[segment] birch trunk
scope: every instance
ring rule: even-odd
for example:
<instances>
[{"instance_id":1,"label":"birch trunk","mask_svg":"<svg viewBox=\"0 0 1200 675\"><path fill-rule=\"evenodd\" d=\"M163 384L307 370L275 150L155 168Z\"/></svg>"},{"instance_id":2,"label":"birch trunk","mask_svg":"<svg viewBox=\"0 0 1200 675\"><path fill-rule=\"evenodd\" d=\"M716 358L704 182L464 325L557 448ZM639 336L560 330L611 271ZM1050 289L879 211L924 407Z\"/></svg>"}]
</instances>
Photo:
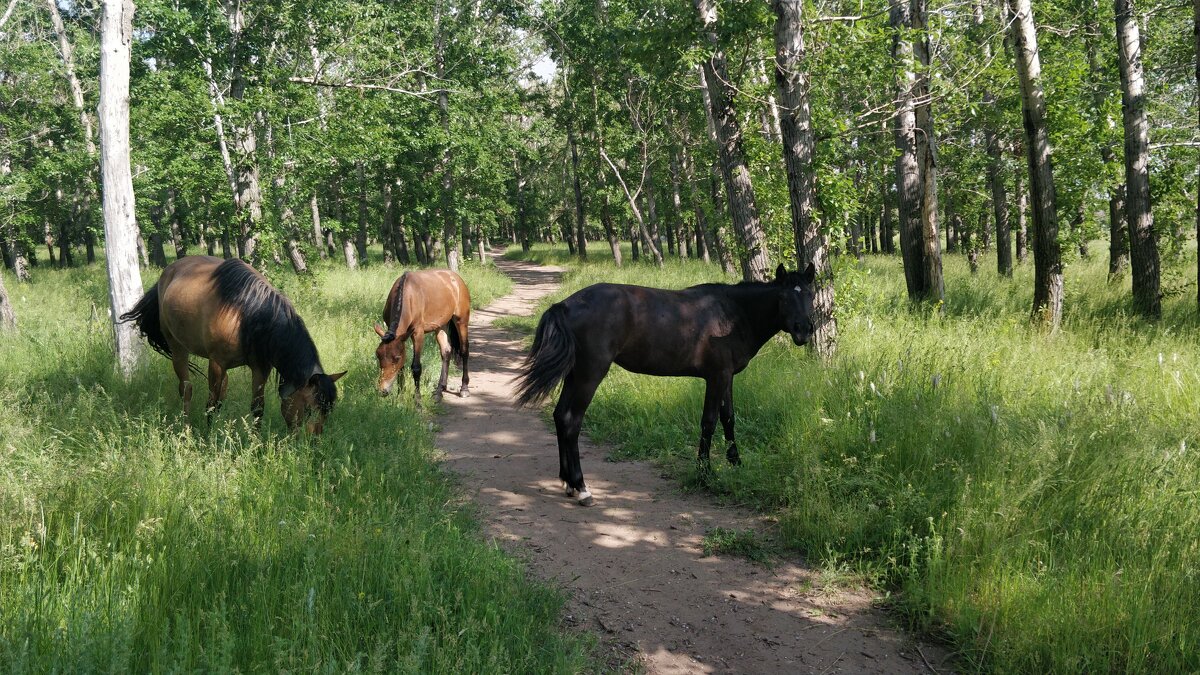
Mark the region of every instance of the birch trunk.
<instances>
[{"instance_id":1,"label":"birch trunk","mask_svg":"<svg viewBox=\"0 0 1200 675\"><path fill-rule=\"evenodd\" d=\"M922 196L921 225L924 287L928 298L935 301L944 300L944 282L938 226L937 156L937 146L931 106L931 49L927 19L926 0L913 0L912 24L919 37L913 44L914 54L918 63L916 121L921 132L917 138L917 149L923 185Z\"/></svg>"},{"instance_id":2,"label":"birch trunk","mask_svg":"<svg viewBox=\"0 0 1200 675\"><path fill-rule=\"evenodd\" d=\"M142 295L142 287L137 256L137 231L130 159L129 86L133 15L135 10L132 0L103 0L100 38L100 91L99 112L101 177L107 266L117 362L121 372L128 380L136 367L142 348L137 329L132 323L120 323L120 316L130 310Z\"/></svg>"},{"instance_id":3,"label":"birch trunk","mask_svg":"<svg viewBox=\"0 0 1200 675\"><path fill-rule=\"evenodd\" d=\"M912 12L908 0L890 0L890 21L893 32L893 58L897 63L897 113L895 118L896 178L899 200L898 218L901 250L908 294L911 299L922 299L928 297L930 290L926 284L922 223L925 184L922 178L922 165L918 150L918 127L915 101L919 87L915 70L915 53L913 43L908 36L912 23Z\"/></svg>"},{"instance_id":4,"label":"birch trunk","mask_svg":"<svg viewBox=\"0 0 1200 675\"><path fill-rule=\"evenodd\" d=\"M568 143L571 155L573 192L574 200L576 253L581 260L587 260L587 245L585 227L585 217L581 184L579 173L579 158L576 139L573 127L573 121L568 121Z\"/></svg>"},{"instance_id":5,"label":"birch trunk","mask_svg":"<svg viewBox=\"0 0 1200 675\"><path fill-rule=\"evenodd\" d=\"M7 331L13 331L17 328L16 320L16 316L4 282L3 275L0 273L0 330Z\"/></svg>"},{"instance_id":6,"label":"birch trunk","mask_svg":"<svg viewBox=\"0 0 1200 675\"><path fill-rule=\"evenodd\" d=\"M1045 105L1035 24L1029 0L1007 0L1014 17L1011 25L1017 70L1022 99L1023 125L1033 207L1035 272L1033 306L1034 317L1052 329L1057 329L1061 322L1064 291L1063 270L1058 234L1058 218L1051 152L1045 118Z\"/></svg>"},{"instance_id":7,"label":"birch trunk","mask_svg":"<svg viewBox=\"0 0 1200 675\"><path fill-rule=\"evenodd\" d=\"M1133 299L1136 308L1149 319L1161 318L1160 264L1156 232L1154 227L1149 179L1149 129L1145 108L1145 91L1138 23L1134 13L1133 0L1114 0L1122 97L1125 165L1125 214L1130 242Z\"/></svg>"},{"instance_id":8,"label":"birch trunk","mask_svg":"<svg viewBox=\"0 0 1200 675\"><path fill-rule=\"evenodd\" d=\"M833 271L828 259L828 244L813 213L815 201L815 173L814 169L815 141L812 128L809 98L809 83L804 63L805 53L802 0L771 0L776 18L774 31L775 49L775 77L780 103L780 122L783 156L786 170L794 246L799 269L805 269L809 263L814 265L817 275L817 290L814 302L816 317L813 344L818 354L825 358L832 357L836 347L836 327Z\"/></svg>"},{"instance_id":9,"label":"birch trunk","mask_svg":"<svg viewBox=\"0 0 1200 675\"><path fill-rule=\"evenodd\" d=\"M450 143L451 133L448 92L444 86L439 85L437 100L439 118L444 136L444 145L441 158L442 180L441 209L442 213L444 245L448 268L456 272L459 268L459 254L455 239L455 209L452 152ZM443 3L439 0L435 13L435 61L436 73L440 83L445 82L446 68L445 60L446 29Z\"/></svg>"},{"instance_id":10,"label":"birch trunk","mask_svg":"<svg viewBox=\"0 0 1200 675\"><path fill-rule=\"evenodd\" d=\"M726 188L726 195L732 222L742 248L741 257L742 273L745 280L766 281L770 273L763 228L759 219L753 187L743 148L742 129L736 112L724 50L720 49L716 26L717 14L714 0L695 0L695 5L703 25L702 36L714 52L702 65L704 78L702 89L707 93L705 104L712 117L717 138L721 172Z\"/></svg>"}]
</instances>

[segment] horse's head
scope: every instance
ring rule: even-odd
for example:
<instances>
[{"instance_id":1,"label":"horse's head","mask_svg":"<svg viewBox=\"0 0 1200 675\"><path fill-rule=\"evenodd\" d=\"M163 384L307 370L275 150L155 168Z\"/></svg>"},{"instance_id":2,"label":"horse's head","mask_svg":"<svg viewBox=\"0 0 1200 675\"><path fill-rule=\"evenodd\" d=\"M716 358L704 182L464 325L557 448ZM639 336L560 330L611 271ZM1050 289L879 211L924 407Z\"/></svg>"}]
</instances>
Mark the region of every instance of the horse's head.
<instances>
[{"instance_id":1,"label":"horse's head","mask_svg":"<svg viewBox=\"0 0 1200 675\"><path fill-rule=\"evenodd\" d=\"M279 390L281 401L281 411L289 429L294 429L303 424L308 432L315 435L322 434L324 424L337 398L336 381L345 375L345 371L331 375L319 372L311 375L305 384L299 387L289 383L280 384Z\"/></svg>"},{"instance_id":2,"label":"horse's head","mask_svg":"<svg viewBox=\"0 0 1200 675\"><path fill-rule=\"evenodd\" d=\"M815 276L815 267L811 262L803 272L788 272L781 263L777 268L774 283L780 286L779 313L781 321L781 329L789 333L796 345L804 345L810 340L815 330L814 320Z\"/></svg>"},{"instance_id":3,"label":"horse's head","mask_svg":"<svg viewBox=\"0 0 1200 675\"><path fill-rule=\"evenodd\" d=\"M389 395L404 365L405 357L405 351L404 340L396 339L395 333L389 334L380 324L375 324L374 329L381 341L376 350L376 355L380 371L377 387L378 393L382 396Z\"/></svg>"}]
</instances>

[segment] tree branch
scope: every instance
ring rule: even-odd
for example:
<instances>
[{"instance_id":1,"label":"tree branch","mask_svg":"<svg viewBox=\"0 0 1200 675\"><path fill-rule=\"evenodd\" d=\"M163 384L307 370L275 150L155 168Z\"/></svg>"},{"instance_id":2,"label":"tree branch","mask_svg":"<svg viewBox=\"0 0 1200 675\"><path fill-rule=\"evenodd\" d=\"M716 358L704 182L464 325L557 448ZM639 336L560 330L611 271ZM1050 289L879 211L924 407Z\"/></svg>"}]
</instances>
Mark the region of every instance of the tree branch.
<instances>
[{"instance_id":1,"label":"tree branch","mask_svg":"<svg viewBox=\"0 0 1200 675\"><path fill-rule=\"evenodd\" d=\"M0 29L5 25L12 15L18 0L10 0L10 1L6 10L2 16L0 16Z\"/></svg>"},{"instance_id":2,"label":"tree branch","mask_svg":"<svg viewBox=\"0 0 1200 675\"><path fill-rule=\"evenodd\" d=\"M332 82L324 81L314 77L292 76L286 79L290 82L320 87L337 88L345 88L363 90L383 91L403 94L426 98L443 92L460 94L463 92L457 92L448 88L428 89L417 91L395 86L352 82L354 81L338 82Z\"/></svg>"}]
</instances>

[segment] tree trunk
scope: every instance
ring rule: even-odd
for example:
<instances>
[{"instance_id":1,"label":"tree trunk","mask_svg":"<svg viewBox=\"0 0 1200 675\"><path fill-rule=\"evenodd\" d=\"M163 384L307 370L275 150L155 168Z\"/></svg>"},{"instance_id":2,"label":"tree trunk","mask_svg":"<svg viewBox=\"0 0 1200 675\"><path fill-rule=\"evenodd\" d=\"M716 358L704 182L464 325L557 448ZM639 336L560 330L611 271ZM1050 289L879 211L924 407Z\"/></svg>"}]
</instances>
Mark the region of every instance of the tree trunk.
<instances>
[{"instance_id":1,"label":"tree trunk","mask_svg":"<svg viewBox=\"0 0 1200 675\"><path fill-rule=\"evenodd\" d=\"M1149 179L1149 129L1145 109L1145 92L1138 24L1134 12L1132 0L1114 0L1116 19L1125 145L1125 212L1130 241L1133 297L1136 308L1148 318L1158 319L1161 315L1160 266L1157 238L1154 229Z\"/></svg>"},{"instance_id":2,"label":"tree trunk","mask_svg":"<svg viewBox=\"0 0 1200 675\"><path fill-rule=\"evenodd\" d=\"M3 275L0 273L0 330L5 331L13 331L17 327L15 311L14 310L4 282Z\"/></svg>"},{"instance_id":3,"label":"tree trunk","mask_svg":"<svg viewBox=\"0 0 1200 675\"><path fill-rule=\"evenodd\" d=\"M359 160L355 162L358 182L358 198L357 202L358 208L357 212L358 218L355 240L355 245L360 263L365 267L368 263L368 254L367 250L368 240L368 221L367 184L365 172L365 161Z\"/></svg>"},{"instance_id":4,"label":"tree trunk","mask_svg":"<svg viewBox=\"0 0 1200 675\"><path fill-rule=\"evenodd\" d=\"M319 255L321 260L325 260L328 256L321 223L321 218L318 197L315 189L310 196L310 212L311 216L313 244Z\"/></svg>"},{"instance_id":5,"label":"tree trunk","mask_svg":"<svg viewBox=\"0 0 1200 675\"><path fill-rule=\"evenodd\" d=\"M928 30L926 0L914 0L912 7L912 24L921 38L912 44L919 70L916 80L917 96L915 115L917 127L922 131L916 140L918 159L921 167L922 189L921 223L924 288L929 299L940 301L944 298L944 283L939 235L938 231L937 148L931 105L931 48Z\"/></svg>"},{"instance_id":6,"label":"tree trunk","mask_svg":"<svg viewBox=\"0 0 1200 675\"><path fill-rule=\"evenodd\" d=\"M679 159L677 153L672 153L669 164L672 193L672 211L668 233L669 241L678 246L678 257L685 259L691 256L687 250L691 246L685 246L685 242L679 236L680 226L683 222L681 193L680 188L680 174Z\"/></svg>"},{"instance_id":7,"label":"tree trunk","mask_svg":"<svg viewBox=\"0 0 1200 675\"><path fill-rule=\"evenodd\" d=\"M242 255L248 260L255 260L257 251L258 227L262 219L262 199L256 155L257 151L257 139L252 117L234 124L237 187L235 200L236 218L240 228L238 245ZM235 101L244 101L248 80L244 72L247 58L241 44L244 21L240 0L224 0L225 10L231 36L229 50L229 59L231 66L230 94Z\"/></svg>"},{"instance_id":8,"label":"tree trunk","mask_svg":"<svg viewBox=\"0 0 1200 675\"><path fill-rule=\"evenodd\" d=\"M437 100L439 118L445 140L442 150L441 162L442 176L441 212L443 224L443 233L447 263L450 270L457 272L459 268L459 256L455 238L455 208L452 153L450 141L451 136L448 91L445 86L439 85ZM435 10L435 66L439 83L444 83L446 72L445 57L446 31L443 3L439 0Z\"/></svg>"},{"instance_id":9,"label":"tree trunk","mask_svg":"<svg viewBox=\"0 0 1200 675\"><path fill-rule=\"evenodd\" d=\"M1015 238L1016 258L1018 264L1023 264L1027 257L1028 246L1027 217L1028 198L1023 179L1024 174L1017 170L1014 174L1014 190L1016 194L1017 212L1017 225Z\"/></svg>"},{"instance_id":10,"label":"tree trunk","mask_svg":"<svg viewBox=\"0 0 1200 675\"><path fill-rule=\"evenodd\" d=\"M104 0L100 36L100 99L99 103L101 172L108 277L117 362L124 377L130 379L142 349L137 328L131 323L121 323L119 318L136 304L143 291L137 259L137 231L130 160L129 103L130 63L134 6L132 0Z\"/></svg>"},{"instance_id":11,"label":"tree trunk","mask_svg":"<svg viewBox=\"0 0 1200 675\"><path fill-rule=\"evenodd\" d=\"M1194 18L1193 29L1195 44L1195 52L1196 60L1195 67L1198 89L1200 89L1200 0L1193 0L1193 12ZM1197 177L1197 199L1195 215L1197 240L1200 243L1200 166L1198 166ZM1200 307L1200 255L1197 256L1197 302ZM1197 125L1200 126L1200 118ZM1200 115L1200 109L1197 114Z\"/></svg>"},{"instance_id":12,"label":"tree trunk","mask_svg":"<svg viewBox=\"0 0 1200 675\"><path fill-rule=\"evenodd\" d=\"M1064 291L1063 268L1059 243L1055 188L1050 147L1045 119L1045 105L1035 24L1029 0L1007 0L1014 16L1012 27L1018 78L1022 97L1023 124L1033 206L1035 271L1033 309L1034 318L1056 330L1061 321Z\"/></svg>"},{"instance_id":13,"label":"tree trunk","mask_svg":"<svg viewBox=\"0 0 1200 675\"><path fill-rule=\"evenodd\" d=\"M694 236L696 244L696 256L702 259L705 264L711 264L710 255L707 243L707 220L702 203L702 192L695 187L693 164L688 148L688 139L685 125L680 125L683 130L682 165L685 183L688 187L694 218Z\"/></svg>"},{"instance_id":14,"label":"tree trunk","mask_svg":"<svg viewBox=\"0 0 1200 675\"><path fill-rule=\"evenodd\" d=\"M574 130L574 123L571 119L568 123L568 143L571 155L573 192L574 200L576 253L581 260L587 260L587 247L585 227L585 216L579 169L579 158Z\"/></svg>"},{"instance_id":15,"label":"tree trunk","mask_svg":"<svg viewBox=\"0 0 1200 675\"><path fill-rule=\"evenodd\" d=\"M783 155L786 171L795 254L800 270L813 263L817 273L817 290L814 302L816 331L812 342L817 353L826 358L833 355L836 345L836 322L834 314L834 285L833 271L828 259L828 244L813 213L815 201L815 173L814 166L815 142L811 122L808 78L804 63L805 49L802 19L803 0L772 0L772 7L776 16L774 31L775 49L775 78L780 104L780 122Z\"/></svg>"},{"instance_id":16,"label":"tree trunk","mask_svg":"<svg viewBox=\"0 0 1200 675\"><path fill-rule=\"evenodd\" d=\"M997 271L1001 276L1011 277L1013 272L1012 251L1009 218L1009 209L1003 176L1001 174L1002 151L998 137L990 127L985 133L985 142L987 143L989 159L987 173L987 177L990 188L996 235L997 259Z\"/></svg>"},{"instance_id":17,"label":"tree trunk","mask_svg":"<svg viewBox=\"0 0 1200 675\"><path fill-rule=\"evenodd\" d=\"M899 218L900 242L908 294L911 299L924 299L932 294L926 282L922 222L925 201L922 159L918 146L918 128L915 100L919 91L916 70L914 45L909 38L912 22L912 8L907 0L890 0L890 21L893 32L893 57L898 66L897 93L897 112L895 124L895 142L898 153L896 157L896 178L899 197Z\"/></svg>"},{"instance_id":18,"label":"tree trunk","mask_svg":"<svg viewBox=\"0 0 1200 675\"><path fill-rule=\"evenodd\" d=\"M702 63L702 91L706 93L706 110L711 114L718 143L719 162L726 189L726 195L732 222L742 248L742 273L745 280L764 281L768 279L769 265L764 232L758 214L750 173L745 159L741 127L736 110L724 51L720 49L716 26L717 14L714 0L694 0L703 26L702 36L712 50L712 55Z\"/></svg>"}]
</instances>

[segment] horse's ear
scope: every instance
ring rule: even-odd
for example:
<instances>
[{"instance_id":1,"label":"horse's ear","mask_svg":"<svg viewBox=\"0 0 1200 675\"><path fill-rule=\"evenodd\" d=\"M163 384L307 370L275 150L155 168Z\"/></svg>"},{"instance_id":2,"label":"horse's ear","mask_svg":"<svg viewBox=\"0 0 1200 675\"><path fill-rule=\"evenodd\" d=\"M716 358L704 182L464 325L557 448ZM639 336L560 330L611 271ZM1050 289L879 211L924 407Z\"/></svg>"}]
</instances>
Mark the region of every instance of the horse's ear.
<instances>
[{"instance_id":1,"label":"horse's ear","mask_svg":"<svg viewBox=\"0 0 1200 675\"><path fill-rule=\"evenodd\" d=\"M777 268L775 274L775 281L783 281L787 274L784 264L780 263Z\"/></svg>"},{"instance_id":2,"label":"horse's ear","mask_svg":"<svg viewBox=\"0 0 1200 675\"><path fill-rule=\"evenodd\" d=\"M383 338L385 334L385 330L380 324L376 323L373 327L377 335L381 338Z\"/></svg>"},{"instance_id":3,"label":"horse's ear","mask_svg":"<svg viewBox=\"0 0 1200 675\"><path fill-rule=\"evenodd\" d=\"M329 376L332 382L336 382L345 375L346 375L347 371L341 371L343 372L336 373Z\"/></svg>"},{"instance_id":4,"label":"horse's ear","mask_svg":"<svg viewBox=\"0 0 1200 675\"><path fill-rule=\"evenodd\" d=\"M811 284L814 282L816 273L815 266L811 261L802 274L802 279L805 284Z\"/></svg>"}]
</instances>

